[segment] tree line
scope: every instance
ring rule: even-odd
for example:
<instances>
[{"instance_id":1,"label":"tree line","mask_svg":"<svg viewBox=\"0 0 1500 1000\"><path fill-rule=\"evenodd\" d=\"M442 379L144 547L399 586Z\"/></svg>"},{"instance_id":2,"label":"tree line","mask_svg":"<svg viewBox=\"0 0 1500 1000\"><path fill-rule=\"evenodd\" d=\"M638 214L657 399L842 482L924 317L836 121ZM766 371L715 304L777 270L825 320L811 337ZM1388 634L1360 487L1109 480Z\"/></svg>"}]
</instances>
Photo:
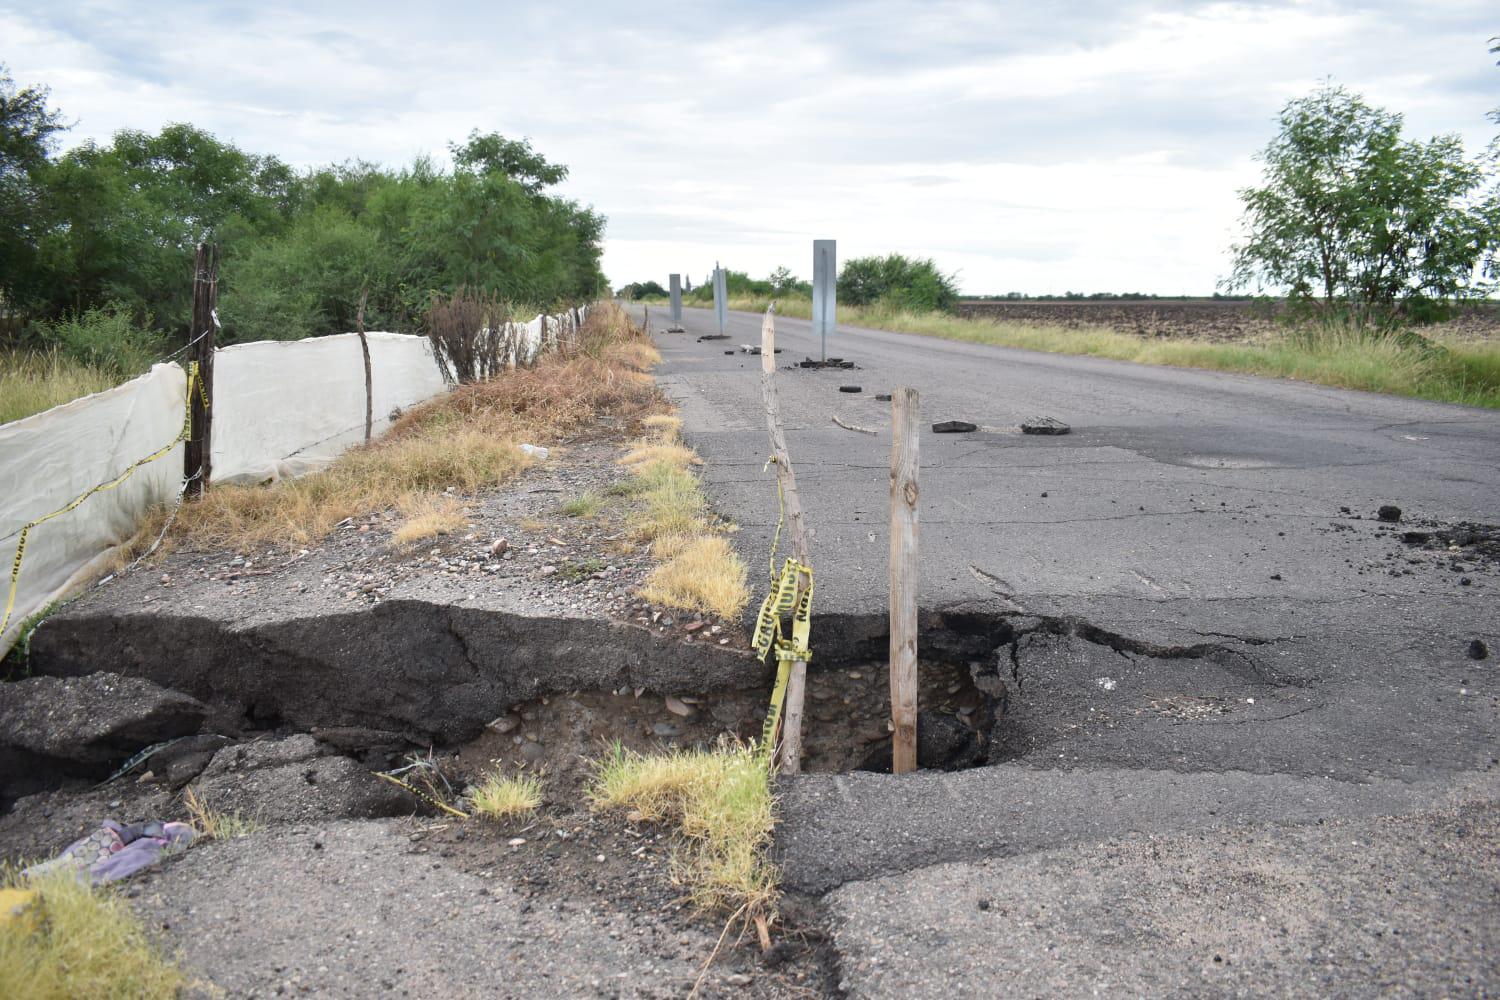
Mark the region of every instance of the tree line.
<instances>
[{"instance_id":1,"label":"tree line","mask_svg":"<svg viewBox=\"0 0 1500 1000\"><path fill-rule=\"evenodd\" d=\"M410 329L419 326L432 298L464 287L538 309L592 298L606 286L600 263L605 217L550 190L567 177L567 167L550 162L526 141L476 131L449 146L451 168L424 157L398 169L358 160L300 171L271 155L246 151L190 124L171 124L154 133L126 129L104 144L90 140L59 153L60 140L70 126L42 86L18 86L0 65L0 310L12 337L47 340L83 326L109 324L172 341L185 335L190 309L193 247L202 240L220 244L220 309L223 340L292 339L351 330L361 290L367 291L366 326L372 329Z\"/></svg>"}]
</instances>

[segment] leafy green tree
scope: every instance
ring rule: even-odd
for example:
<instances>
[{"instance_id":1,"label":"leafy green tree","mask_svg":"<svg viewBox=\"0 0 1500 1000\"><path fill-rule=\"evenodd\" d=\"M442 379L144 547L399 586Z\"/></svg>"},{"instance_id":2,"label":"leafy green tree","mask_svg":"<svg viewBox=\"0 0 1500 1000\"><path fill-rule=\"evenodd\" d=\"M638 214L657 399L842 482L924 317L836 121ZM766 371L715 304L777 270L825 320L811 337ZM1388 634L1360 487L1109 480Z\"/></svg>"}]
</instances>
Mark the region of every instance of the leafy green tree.
<instances>
[{"instance_id":1,"label":"leafy green tree","mask_svg":"<svg viewBox=\"0 0 1500 1000\"><path fill-rule=\"evenodd\" d=\"M1487 187L1484 164L1467 159L1458 136L1438 136L1424 143L1402 139L1402 116L1376 108L1340 87L1327 84L1308 96L1289 103L1281 113L1279 133L1259 156L1265 165L1263 186L1242 190L1247 238L1235 247L1230 288L1267 287L1285 289L1292 300L1378 322L1403 315L1420 319L1453 298L1483 294L1483 270L1500 240L1500 202Z\"/></svg>"},{"instance_id":2,"label":"leafy green tree","mask_svg":"<svg viewBox=\"0 0 1500 1000\"><path fill-rule=\"evenodd\" d=\"M881 304L896 308L918 311L949 311L957 304L958 292L955 277L941 272L931 258L909 258L897 252L883 256L869 256L851 259L845 263L838 277L837 292L838 300L851 306Z\"/></svg>"},{"instance_id":3,"label":"leafy green tree","mask_svg":"<svg viewBox=\"0 0 1500 1000\"><path fill-rule=\"evenodd\" d=\"M18 88L4 65L0 63L0 302L8 305L31 296L36 283L38 224L45 214L43 175L58 134L67 128L60 112L48 106L48 88L35 86Z\"/></svg>"}]
</instances>

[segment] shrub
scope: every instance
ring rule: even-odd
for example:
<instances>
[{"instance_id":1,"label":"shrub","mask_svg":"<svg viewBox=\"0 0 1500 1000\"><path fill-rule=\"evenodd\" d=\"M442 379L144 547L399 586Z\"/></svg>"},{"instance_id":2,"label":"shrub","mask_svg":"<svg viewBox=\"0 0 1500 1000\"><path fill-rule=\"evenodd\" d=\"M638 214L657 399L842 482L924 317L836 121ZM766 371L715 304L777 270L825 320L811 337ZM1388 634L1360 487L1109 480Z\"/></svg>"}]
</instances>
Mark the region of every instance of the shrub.
<instances>
[{"instance_id":1,"label":"shrub","mask_svg":"<svg viewBox=\"0 0 1500 1000\"><path fill-rule=\"evenodd\" d=\"M126 308L115 302L101 307L92 308L51 321L37 322L32 332L46 347L55 349L81 365L105 371L121 381L146 372L156 359L166 353L160 340Z\"/></svg>"},{"instance_id":2,"label":"shrub","mask_svg":"<svg viewBox=\"0 0 1500 1000\"><path fill-rule=\"evenodd\" d=\"M909 258L897 252L884 257L874 256L855 258L846 262L840 273L837 284L837 295L841 305L861 306L879 303L894 309L917 311L951 311L959 298L955 277L942 273L930 258Z\"/></svg>"}]
</instances>

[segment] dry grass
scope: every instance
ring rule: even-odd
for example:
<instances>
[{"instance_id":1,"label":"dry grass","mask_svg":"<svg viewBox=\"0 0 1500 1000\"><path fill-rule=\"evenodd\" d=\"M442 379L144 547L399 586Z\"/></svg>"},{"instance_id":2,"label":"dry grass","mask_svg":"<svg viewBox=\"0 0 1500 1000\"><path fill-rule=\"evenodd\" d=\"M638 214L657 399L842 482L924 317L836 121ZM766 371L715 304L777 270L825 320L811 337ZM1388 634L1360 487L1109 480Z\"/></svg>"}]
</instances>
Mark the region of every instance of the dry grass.
<instances>
[{"instance_id":1,"label":"dry grass","mask_svg":"<svg viewBox=\"0 0 1500 1000\"><path fill-rule=\"evenodd\" d=\"M465 385L407 411L379 441L347 451L322 472L265 486L223 486L210 489L202 500L182 506L169 537L174 541L249 551L268 545L294 548L317 542L343 520L393 508L429 515L407 532L412 539L455 523L456 512L423 503L451 487L460 496L505 483L533 462L518 444L554 442L595 427L602 415L627 423L638 422L662 406L651 378L615 355L639 358L650 348L620 309L601 306L590 311L576 350L568 356L550 355L532 368L506 372L488 381ZM163 512L137 536L145 542L155 538L167 516Z\"/></svg>"},{"instance_id":2,"label":"dry grass","mask_svg":"<svg viewBox=\"0 0 1500 1000\"><path fill-rule=\"evenodd\" d=\"M393 542L400 546L406 546L437 536L450 534L465 528L468 523L467 515L461 503L452 496L444 495L434 496L422 494L407 496L398 504L405 519L392 536Z\"/></svg>"},{"instance_id":3,"label":"dry grass","mask_svg":"<svg viewBox=\"0 0 1500 1000\"><path fill-rule=\"evenodd\" d=\"M188 812L189 821L197 833L212 840L228 840L246 836L256 832L261 828L261 823L253 818L247 818L238 812L226 813L213 807L190 787L183 793L183 802Z\"/></svg>"},{"instance_id":4,"label":"dry grass","mask_svg":"<svg viewBox=\"0 0 1500 1000\"><path fill-rule=\"evenodd\" d=\"M105 370L76 362L57 351L29 352L12 349L0 353L0 424L24 418L81 397L111 388L121 380Z\"/></svg>"},{"instance_id":5,"label":"dry grass","mask_svg":"<svg viewBox=\"0 0 1500 1000\"><path fill-rule=\"evenodd\" d=\"M496 770L487 774L471 791L472 812L489 820L505 820L531 814L540 806L542 799L542 782L539 777L530 775L507 777Z\"/></svg>"},{"instance_id":6,"label":"dry grass","mask_svg":"<svg viewBox=\"0 0 1500 1000\"><path fill-rule=\"evenodd\" d=\"M723 528L713 519L697 476L690 470L702 460L678 439L679 419L671 415L650 416L644 423L648 433L619 461L633 472L627 488L638 504L628 521L631 541L650 544L652 556L658 563L640 592L647 600L667 606L706 612L730 620L740 615L749 600L748 569L723 536Z\"/></svg>"},{"instance_id":7,"label":"dry grass","mask_svg":"<svg viewBox=\"0 0 1500 1000\"><path fill-rule=\"evenodd\" d=\"M703 535L687 541L665 562L654 569L641 589L641 596L654 603L674 607L700 608L725 619L733 619L744 609L748 599L746 588L747 567L722 535Z\"/></svg>"},{"instance_id":8,"label":"dry grass","mask_svg":"<svg viewBox=\"0 0 1500 1000\"><path fill-rule=\"evenodd\" d=\"M777 872L766 856L774 823L774 803L766 761L750 745L724 743L712 750L676 750L646 757L615 745L597 765L588 795L595 809L635 809L646 822L675 822L684 840L684 849L678 852L675 865L678 881L689 889L692 901L702 909L743 913L746 917L769 916L776 899Z\"/></svg>"},{"instance_id":9,"label":"dry grass","mask_svg":"<svg viewBox=\"0 0 1500 1000\"><path fill-rule=\"evenodd\" d=\"M10 919L0 918L0 997L51 1000L100 997L175 998L188 984L176 964L166 959L148 937L128 903L111 888L94 889L70 871L61 869L23 881L13 869L0 876L0 888L38 891L41 900L35 920L25 915Z\"/></svg>"}]
</instances>

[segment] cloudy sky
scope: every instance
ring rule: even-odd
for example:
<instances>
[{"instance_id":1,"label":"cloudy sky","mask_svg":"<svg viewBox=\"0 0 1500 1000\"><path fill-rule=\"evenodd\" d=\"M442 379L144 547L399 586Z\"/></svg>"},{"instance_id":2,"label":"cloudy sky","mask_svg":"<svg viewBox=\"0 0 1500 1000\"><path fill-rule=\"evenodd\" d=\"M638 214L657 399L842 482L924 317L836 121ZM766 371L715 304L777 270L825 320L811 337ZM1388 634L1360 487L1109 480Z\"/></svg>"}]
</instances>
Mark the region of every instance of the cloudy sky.
<instances>
[{"instance_id":1,"label":"cloudy sky","mask_svg":"<svg viewBox=\"0 0 1500 1000\"><path fill-rule=\"evenodd\" d=\"M812 238L838 238L840 257L896 250L933 257L971 293L1135 290L1206 295L1224 274L1239 212L1235 191L1259 176L1252 154L1271 137L1278 108L1329 77L1406 116L1410 133L1458 132L1476 154L1496 131L1484 113L1500 105L1500 73L1485 41L1500 32L1496 0L1395 0L1385 3L902 2L578 3L192 3L0 3L0 57L20 84L50 85L54 104L78 122L68 142L187 120L243 147L306 167L355 157L400 165L479 128L527 138L573 172L564 190L610 217L604 267L615 284L685 271L699 282L715 261L762 276L781 263L809 275Z\"/></svg>"}]
</instances>

